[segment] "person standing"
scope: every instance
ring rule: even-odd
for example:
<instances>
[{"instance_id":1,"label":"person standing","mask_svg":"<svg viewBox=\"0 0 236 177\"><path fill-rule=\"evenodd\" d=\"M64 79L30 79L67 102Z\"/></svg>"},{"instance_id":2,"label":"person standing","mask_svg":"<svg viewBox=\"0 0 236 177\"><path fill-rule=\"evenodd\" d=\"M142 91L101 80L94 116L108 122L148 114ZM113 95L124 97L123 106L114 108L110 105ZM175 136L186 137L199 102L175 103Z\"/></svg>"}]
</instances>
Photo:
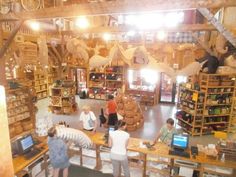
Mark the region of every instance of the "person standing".
<instances>
[{"instance_id":1,"label":"person standing","mask_svg":"<svg viewBox=\"0 0 236 177\"><path fill-rule=\"evenodd\" d=\"M79 121L82 122L83 128L83 129L87 131L91 131L96 132L97 124L97 120L95 114L91 111L89 106L83 106L82 109L82 111L80 115Z\"/></svg>"},{"instance_id":2,"label":"person standing","mask_svg":"<svg viewBox=\"0 0 236 177\"><path fill-rule=\"evenodd\" d=\"M117 105L114 99L114 96L112 95L108 95L107 109L108 119L108 125L110 126L114 126L116 125L118 121L117 110Z\"/></svg>"},{"instance_id":3,"label":"person standing","mask_svg":"<svg viewBox=\"0 0 236 177\"><path fill-rule=\"evenodd\" d=\"M177 132L174 126L174 120L172 118L168 118L165 125L163 126L162 127L157 135L156 139L154 140L154 144L158 141L160 141L166 144L170 145L171 143L172 138L173 134L177 133Z\"/></svg>"},{"instance_id":4,"label":"person standing","mask_svg":"<svg viewBox=\"0 0 236 177\"><path fill-rule=\"evenodd\" d=\"M123 122L119 121L117 125L118 129L112 132L109 132L109 139L108 144L109 142L109 147L111 147L111 153L110 155L112 163L113 169L113 176L116 177L120 176L120 167L122 167L125 175L125 177L130 177L130 173L129 168L127 153L127 148L130 136L127 132L123 131L126 129L126 125L125 122Z\"/></svg>"},{"instance_id":5,"label":"person standing","mask_svg":"<svg viewBox=\"0 0 236 177\"><path fill-rule=\"evenodd\" d=\"M59 172L62 168L63 170L63 177L68 177L68 168L70 164L69 163L69 159L67 153L67 146L65 142L61 139L57 137L56 133L56 129L57 128L53 127L48 130L48 140L49 154L50 162L53 168L53 177L59 177Z\"/></svg>"}]
</instances>

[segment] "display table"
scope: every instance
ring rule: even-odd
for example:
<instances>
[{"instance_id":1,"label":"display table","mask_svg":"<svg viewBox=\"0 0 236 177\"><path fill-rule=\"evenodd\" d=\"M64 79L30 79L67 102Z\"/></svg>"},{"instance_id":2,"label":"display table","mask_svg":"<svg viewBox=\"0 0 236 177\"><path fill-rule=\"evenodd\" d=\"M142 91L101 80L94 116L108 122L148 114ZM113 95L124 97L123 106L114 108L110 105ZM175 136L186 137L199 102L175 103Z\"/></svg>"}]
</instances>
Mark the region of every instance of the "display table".
<instances>
[{"instance_id":1,"label":"display table","mask_svg":"<svg viewBox=\"0 0 236 177\"><path fill-rule=\"evenodd\" d=\"M47 159L48 159L46 154L48 151L48 147L46 142L46 138L40 138L41 143L36 146L36 147L41 149L42 150L41 152L30 159L25 159L25 157L23 155L13 158L13 162L14 172L16 174L23 170L27 167L29 167L29 169L27 171L34 167L34 162L36 162L40 159L43 158L44 167L45 171L45 175L46 177L48 176L47 165ZM36 163L35 165L37 165Z\"/></svg>"}]
</instances>

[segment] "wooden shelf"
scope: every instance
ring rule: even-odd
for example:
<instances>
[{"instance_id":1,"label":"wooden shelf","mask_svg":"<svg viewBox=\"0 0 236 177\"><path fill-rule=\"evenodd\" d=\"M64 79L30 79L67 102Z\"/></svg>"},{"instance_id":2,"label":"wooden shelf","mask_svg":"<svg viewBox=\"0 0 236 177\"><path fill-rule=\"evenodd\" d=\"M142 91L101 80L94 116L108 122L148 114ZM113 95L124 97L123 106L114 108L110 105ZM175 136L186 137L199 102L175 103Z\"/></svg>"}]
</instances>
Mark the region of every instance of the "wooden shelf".
<instances>
[{"instance_id":1,"label":"wooden shelf","mask_svg":"<svg viewBox=\"0 0 236 177\"><path fill-rule=\"evenodd\" d=\"M9 100L7 103L7 110L9 122L9 130L11 139L13 139L21 134L28 132L28 126L26 129L22 126L24 126L23 122L27 121L32 122L33 125L34 126L29 128L35 130L35 110L34 108L35 106L32 100L32 98L36 95L31 95L32 93L28 87L20 87L22 88L7 90L6 93L7 100ZM18 134L15 132L15 128L17 128L17 127L26 130ZM14 97L14 94L16 98L19 97L25 100L24 101L24 102L19 99L13 100L12 102L11 97ZM14 102L18 102L20 104L16 106L12 106L12 105ZM27 96L23 98L23 95ZM24 109L20 110L22 109L20 108L26 108ZM8 106L9 104L10 106L10 107ZM20 116L22 117L17 117Z\"/></svg>"},{"instance_id":2,"label":"wooden shelf","mask_svg":"<svg viewBox=\"0 0 236 177\"><path fill-rule=\"evenodd\" d=\"M228 124L230 122L211 122L209 123L202 123L205 125L209 125L222 124Z\"/></svg>"},{"instance_id":3,"label":"wooden shelf","mask_svg":"<svg viewBox=\"0 0 236 177\"><path fill-rule=\"evenodd\" d=\"M47 89L43 89L45 90L36 91L36 93L39 93L47 91Z\"/></svg>"},{"instance_id":4,"label":"wooden shelf","mask_svg":"<svg viewBox=\"0 0 236 177\"><path fill-rule=\"evenodd\" d=\"M100 75L97 78L102 74L104 75L104 79L90 79L89 82L89 93L92 94L93 94L93 90L97 88L97 89L101 89L100 93L97 93L97 95L102 94L106 96L108 94L110 94L114 92L119 88L123 88L121 87L126 83L124 83L124 79L123 77L124 73L122 72L117 72L109 71L105 70L107 69L106 67L103 72L90 71L89 73L89 77L92 74L96 74ZM108 75L112 75L113 74L117 77L115 78L120 78L121 74L122 76L122 80L110 79L107 78ZM119 66L118 70L116 71L124 71L124 66ZM94 84L99 83L103 86L97 86ZM106 99L92 98L91 99L105 100ZM108 68L116 67L117 66L108 66ZM121 86L117 84L121 84L122 86ZM106 93L103 93L104 92Z\"/></svg>"},{"instance_id":5,"label":"wooden shelf","mask_svg":"<svg viewBox=\"0 0 236 177\"><path fill-rule=\"evenodd\" d=\"M221 114L217 115L202 115L205 117L223 117L230 116L230 114Z\"/></svg>"},{"instance_id":6,"label":"wooden shelf","mask_svg":"<svg viewBox=\"0 0 236 177\"><path fill-rule=\"evenodd\" d=\"M231 106L232 104L233 103L229 104L206 104L206 106Z\"/></svg>"}]
</instances>

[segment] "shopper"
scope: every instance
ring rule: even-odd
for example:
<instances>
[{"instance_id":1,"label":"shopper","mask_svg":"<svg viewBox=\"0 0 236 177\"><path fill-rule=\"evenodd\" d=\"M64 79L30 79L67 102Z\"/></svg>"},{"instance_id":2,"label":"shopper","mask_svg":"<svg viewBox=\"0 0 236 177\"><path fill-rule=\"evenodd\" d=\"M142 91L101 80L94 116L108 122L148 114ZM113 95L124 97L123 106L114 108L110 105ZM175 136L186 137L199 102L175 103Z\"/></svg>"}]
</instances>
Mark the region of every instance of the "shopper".
<instances>
[{"instance_id":1,"label":"shopper","mask_svg":"<svg viewBox=\"0 0 236 177\"><path fill-rule=\"evenodd\" d=\"M53 177L57 177L59 176L59 172L62 168L63 170L63 177L68 177L69 157L68 159L67 150L67 146L65 142L61 139L56 136L56 129L57 128L53 127L48 130L48 140L49 154L50 162L53 168Z\"/></svg>"},{"instance_id":2,"label":"shopper","mask_svg":"<svg viewBox=\"0 0 236 177\"><path fill-rule=\"evenodd\" d=\"M92 111L91 111L89 106L83 106L82 108L82 112L81 112L79 120L82 124L84 130L89 131L97 132L96 131L97 125L97 121L96 117Z\"/></svg>"},{"instance_id":3,"label":"shopper","mask_svg":"<svg viewBox=\"0 0 236 177\"><path fill-rule=\"evenodd\" d=\"M176 130L174 126L174 120L172 118L168 118L165 125L163 126L162 127L157 135L156 139L154 140L154 144L158 141L160 141L169 145L170 145L172 139L172 135L176 133Z\"/></svg>"},{"instance_id":4,"label":"shopper","mask_svg":"<svg viewBox=\"0 0 236 177\"><path fill-rule=\"evenodd\" d=\"M117 109L117 105L115 101L114 100L114 96L112 95L108 95L107 109L108 119L108 125L111 126L115 126L118 122Z\"/></svg>"},{"instance_id":5,"label":"shopper","mask_svg":"<svg viewBox=\"0 0 236 177\"><path fill-rule=\"evenodd\" d=\"M127 148L130 135L126 132L124 130L126 129L126 125L125 122L123 122L119 121L117 127L118 129L112 132L109 132L109 145L111 148L111 153L110 155L112 163L113 169L113 176L116 177L120 176L120 167L122 166L125 176L126 177L130 177L129 167L127 153Z\"/></svg>"}]
</instances>

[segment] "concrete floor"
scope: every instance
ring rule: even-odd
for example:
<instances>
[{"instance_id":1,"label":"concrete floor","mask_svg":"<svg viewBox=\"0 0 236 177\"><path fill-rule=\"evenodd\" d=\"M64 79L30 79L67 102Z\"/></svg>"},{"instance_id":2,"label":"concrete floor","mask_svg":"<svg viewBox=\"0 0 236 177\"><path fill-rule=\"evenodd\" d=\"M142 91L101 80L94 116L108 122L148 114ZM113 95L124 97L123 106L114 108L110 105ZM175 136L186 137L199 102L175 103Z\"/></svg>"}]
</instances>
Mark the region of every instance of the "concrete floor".
<instances>
[{"instance_id":1,"label":"concrete floor","mask_svg":"<svg viewBox=\"0 0 236 177\"><path fill-rule=\"evenodd\" d=\"M132 138L133 137L140 138L149 140L153 140L163 124L165 123L166 119L170 117L175 119L175 115L176 109L175 105L165 104L160 104L151 107L147 107L146 111L143 105L142 107L143 113L144 114L145 122L143 127L134 132L130 132ZM43 117L47 117L52 120L54 124L58 123L60 121L64 121L68 124L73 128L79 128L79 121L78 121L80 113L80 110L83 105L88 105L92 108L91 109L95 114L98 117L100 113L100 109L105 107L106 102L104 101L99 100L87 99L83 100L76 96L76 100L78 104L79 110L73 114L71 115L59 115L53 114L48 112L49 98L38 101L37 106L39 111L37 113L36 117L38 118ZM206 135L204 136L199 137L201 136L190 137L190 144L192 145L201 144L205 145L211 143L215 143L217 140L211 135ZM176 125L176 128L180 131L182 131L180 127ZM103 131L105 130L99 127L97 131Z\"/></svg>"}]
</instances>

